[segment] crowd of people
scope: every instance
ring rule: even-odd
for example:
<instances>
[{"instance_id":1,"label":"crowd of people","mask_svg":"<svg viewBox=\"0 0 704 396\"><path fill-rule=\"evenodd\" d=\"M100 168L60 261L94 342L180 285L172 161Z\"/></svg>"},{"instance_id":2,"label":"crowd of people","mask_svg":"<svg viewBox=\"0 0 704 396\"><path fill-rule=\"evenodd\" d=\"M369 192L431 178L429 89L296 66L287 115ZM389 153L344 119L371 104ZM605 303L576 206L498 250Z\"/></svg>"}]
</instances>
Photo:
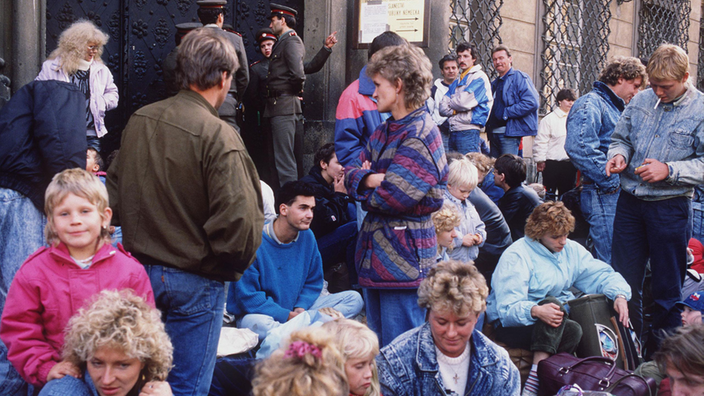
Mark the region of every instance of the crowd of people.
<instances>
[{"instance_id":1,"label":"crowd of people","mask_svg":"<svg viewBox=\"0 0 704 396\"><path fill-rule=\"evenodd\" d=\"M559 352L575 353L584 329L570 317L569 301L582 294L605 294L618 322L644 341L645 363L635 372L659 380L661 389L677 394L704 394L704 293L701 222L691 208L704 197L704 95L689 82L689 59L682 48L663 43L646 62L620 57L609 60L588 94L565 88L557 92L555 109L538 122L538 91L528 75L514 68L508 46L494 47L491 61L498 76L490 82L475 47L465 42L438 61L442 76L433 83L432 64L423 51L392 31L383 32L370 43L368 62L339 99L333 141L319 147L308 175L302 169L302 93L306 74L321 70L337 40L334 32L311 62L304 63L305 47L295 31L297 10L271 3L270 25L256 37L263 59L248 66L241 37L223 26L223 0L200 0L199 23L179 28L177 47L163 64L175 95L135 111L123 131L120 150L103 159L99 139L106 134L105 113L118 105L118 93L110 72L100 58L108 36L87 20L68 26L34 82L19 90L0 111L0 270L0 392L4 395L209 395L217 365L229 363L216 357L223 322L257 334L260 348L244 381L253 395L538 395L540 387L537 364ZM533 365L524 382L502 343L531 352ZM522 146L533 140L533 157L545 185L528 185ZM589 238L581 244L569 238L580 218L589 226ZM577 204L564 198L577 194Z\"/></svg>"}]
</instances>

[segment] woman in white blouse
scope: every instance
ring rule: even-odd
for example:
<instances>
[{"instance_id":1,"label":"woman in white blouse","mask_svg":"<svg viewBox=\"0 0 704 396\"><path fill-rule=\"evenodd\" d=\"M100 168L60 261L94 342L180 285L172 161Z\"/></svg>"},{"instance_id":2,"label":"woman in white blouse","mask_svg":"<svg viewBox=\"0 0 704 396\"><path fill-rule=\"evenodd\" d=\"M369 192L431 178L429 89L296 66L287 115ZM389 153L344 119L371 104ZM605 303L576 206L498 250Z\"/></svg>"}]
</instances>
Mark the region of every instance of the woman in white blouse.
<instances>
[{"instance_id":1,"label":"woman in white blouse","mask_svg":"<svg viewBox=\"0 0 704 396\"><path fill-rule=\"evenodd\" d=\"M569 111L577 98L575 91L571 89L561 89L557 95L557 108L542 119L539 125L539 129L533 144L533 158L537 165L537 172L543 172L543 183L548 192L548 196L559 199L562 195L574 187L577 169L572 165L564 148L566 133L566 122Z\"/></svg>"}]
</instances>

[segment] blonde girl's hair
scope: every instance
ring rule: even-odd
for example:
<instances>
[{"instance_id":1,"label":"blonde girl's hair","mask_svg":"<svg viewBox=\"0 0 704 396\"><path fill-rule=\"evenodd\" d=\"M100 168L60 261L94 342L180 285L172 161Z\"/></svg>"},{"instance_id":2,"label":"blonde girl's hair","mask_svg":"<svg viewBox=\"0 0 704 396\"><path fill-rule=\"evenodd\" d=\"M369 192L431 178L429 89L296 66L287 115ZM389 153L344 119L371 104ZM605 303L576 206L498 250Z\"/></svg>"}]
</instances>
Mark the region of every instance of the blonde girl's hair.
<instances>
[{"instance_id":1,"label":"blonde girl's hair","mask_svg":"<svg viewBox=\"0 0 704 396\"><path fill-rule=\"evenodd\" d=\"M68 75L73 75L77 70L82 60L84 60L89 43L95 43L98 47L95 55L93 61L103 63L101 57L103 52L103 48L109 39L109 36L98 28L93 22L85 20L78 20L61 33L59 37L58 47L48 56L49 61L60 57L60 68Z\"/></svg>"},{"instance_id":2,"label":"blonde girl's hair","mask_svg":"<svg viewBox=\"0 0 704 396\"><path fill-rule=\"evenodd\" d=\"M467 157L459 160L454 161L449 165L448 184L456 188L465 188L470 190L474 190L478 183L478 172L476 167Z\"/></svg>"},{"instance_id":3,"label":"blonde girl's hair","mask_svg":"<svg viewBox=\"0 0 704 396\"><path fill-rule=\"evenodd\" d=\"M314 395L337 396L348 396L349 390L344 369L344 361L331 336L328 332L320 327L303 329L292 333L289 341L256 366L252 392L253 396L305 396Z\"/></svg>"},{"instance_id":4,"label":"blonde girl's hair","mask_svg":"<svg viewBox=\"0 0 704 396\"><path fill-rule=\"evenodd\" d=\"M439 211L432 213L431 218L435 227L436 235L442 232L452 231L455 228L460 226L462 219L454 204L445 202ZM438 244L438 253L442 252L442 247ZM453 247L452 244L448 249L448 251L452 251Z\"/></svg>"},{"instance_id":5,"label":"blonde girl's hair","mask_svg":"<svg viewBox=\"0 0 704 396\"><path fill-rule=\"evenodd\" d=\"M48 245L56 246L60 241L54 225L53 215L54 210L64 199L70 193L86 199L92 204L96 206L100 215L103 220L107 220L105 213L105 209L109 207L108 194L105 186L98 177L83 169L77 168L65 170L55 175L46 190L45 195L45 211L47 218L47 223L45 229L45 234ZM99 239L110 244L110 234L107 227L101 227Z\"/></svg>"},{"instance_id":6,"label":"blonde girl's hair","mask_svg":"<svg viewBox=\"0 0 704 396\"><path fill-rule=\"evenodd\" d=\"M64 359L80 367L93 357L99 349L105 347L118 349L131 358L137 358L145 365L142 372L147 382L152 380L165 381L172 367L173 357L173 347L157 309L151 307L140 297L134 295L131 290L126 289L121 291L104 290L93 297L93 302L87 307L82 308L69 320L62 355Z\"/></svg>"},{"instance_id":7,"label":"blonde girl's hair","mask_svg":"<svg viewBox=\"0 0 704 396\"><path fill-rule=\"evenodd\" d=\"M371 384L364 396L381 396L381 391L376 363L374 359L379 353L379 344L377 335L365 325L354 320L344 318L325 323L322 328L326 329L329 333L334 334L334 340L343 357L344 363L351 359L363 359L372 358L372 377Z\"/></svg>"}]
</instances>

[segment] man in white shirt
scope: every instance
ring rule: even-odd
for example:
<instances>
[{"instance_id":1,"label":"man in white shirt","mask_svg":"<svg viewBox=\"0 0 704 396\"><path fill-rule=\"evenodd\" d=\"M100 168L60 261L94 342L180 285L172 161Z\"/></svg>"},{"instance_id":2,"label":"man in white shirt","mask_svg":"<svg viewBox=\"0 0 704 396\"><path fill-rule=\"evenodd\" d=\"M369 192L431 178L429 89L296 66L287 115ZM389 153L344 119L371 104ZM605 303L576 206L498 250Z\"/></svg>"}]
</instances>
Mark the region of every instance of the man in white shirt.
<instances>
[{"instance_id":1,"label":"man in white shirt","mask_svg":"<svg viewBox=\"0 0 704 396\"><path fill-rule=\"evenodd\" d=\"M450 128L448 118L439 114L439 104L443 96L447 93L450 86L457 77L459 70L459 63L457 57L452 54L446 54L438 63L441 70L442 78L436 79L432 88L430 96L427 101L427 104L430 114L440 130L445 150L447 153L449 150L449 144Z\"/></svg>"}]
</instances>

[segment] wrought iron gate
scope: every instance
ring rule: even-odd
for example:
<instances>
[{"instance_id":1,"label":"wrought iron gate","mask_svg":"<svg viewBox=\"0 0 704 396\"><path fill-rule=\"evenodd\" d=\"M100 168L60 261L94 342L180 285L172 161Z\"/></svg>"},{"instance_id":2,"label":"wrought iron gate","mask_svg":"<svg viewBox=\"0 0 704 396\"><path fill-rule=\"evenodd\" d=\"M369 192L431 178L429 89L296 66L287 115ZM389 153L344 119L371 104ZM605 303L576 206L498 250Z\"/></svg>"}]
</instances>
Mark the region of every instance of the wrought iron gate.
<instances>
[{"instance_id":1,"label":"wrought iron gate","mask_svg":"<svg viewBox=\"0 0 704 396\"><path fill-rule=\"evenodd\" d=\"M665 42L677 45L688 51L689 30L690 22L689 18L691 10L691 4L690 0L642 0L641 6L639 14L640 22L638 29L639 38L638 43L638 53L642 60L649 58L656 48L661 44Z\"/></svg>"},{"instance_id":2,"label":"wrought iron gate","mask_svg":"<svg viewBox=\"0 0 704 396\"><path fill-rule=\"evenodd\" d=\"M103 142L103 151L108 152L119 147L121 131L132 113L144 105L165 98L165 91L161 67L162 61L174 47L175 24L198 20L196 0L47 0L46 31L47 51L50 52L56 48L60 33L74 21L80 19L89 19L111 36L104 50L103 59L112 72L120 94L119 108L107 113L106 121L109 132ZM242 34L249 61L253 62L261 56L255 50L254 35L259 28L268 25L269 0L228 0L225 15L225 23L229 24ZM280 0L277 2L296 8L299 12L296 30L302 37L303 31L304 0Z\"/></svg>"}]
</instances>

